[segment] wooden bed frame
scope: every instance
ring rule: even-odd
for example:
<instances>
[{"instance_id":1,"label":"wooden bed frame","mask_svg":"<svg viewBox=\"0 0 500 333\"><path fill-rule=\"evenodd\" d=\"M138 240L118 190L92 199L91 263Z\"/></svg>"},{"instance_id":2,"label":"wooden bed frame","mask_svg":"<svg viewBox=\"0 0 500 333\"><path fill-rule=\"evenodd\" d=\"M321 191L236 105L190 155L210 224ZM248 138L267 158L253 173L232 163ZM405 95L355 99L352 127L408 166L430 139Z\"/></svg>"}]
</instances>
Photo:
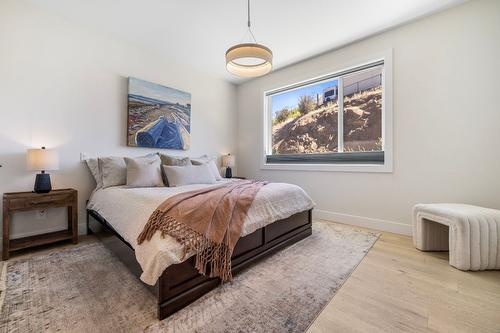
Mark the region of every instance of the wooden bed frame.
<instances>
[{"instance_id":1,"label":"wooden bed frame","mask_svg":"<svg viewBox=\"0 0 500 333\"><path fill-rule=\"evenodd\" d=\"M235 274L261 258L308 237L312 232L312 210L307 210L296 214L288 218L276 221L244 237L240 238L235 247L232 258L232 272ZM188 305L220 284L220 279L207 277L198 273L194 267L194 257L181 263L172 265L166 268L154 286L144 285L157 297L157 315L160 320L165 318ZM121 237L102 216L92 210L87 210L87 233L94 232L99 239L127 266L132 273L138 277L142 274L142 269L137 261L132 246ZM93 217L103 228L96 233L96 228L89 217Z\"/></svg>"}]
</instances>

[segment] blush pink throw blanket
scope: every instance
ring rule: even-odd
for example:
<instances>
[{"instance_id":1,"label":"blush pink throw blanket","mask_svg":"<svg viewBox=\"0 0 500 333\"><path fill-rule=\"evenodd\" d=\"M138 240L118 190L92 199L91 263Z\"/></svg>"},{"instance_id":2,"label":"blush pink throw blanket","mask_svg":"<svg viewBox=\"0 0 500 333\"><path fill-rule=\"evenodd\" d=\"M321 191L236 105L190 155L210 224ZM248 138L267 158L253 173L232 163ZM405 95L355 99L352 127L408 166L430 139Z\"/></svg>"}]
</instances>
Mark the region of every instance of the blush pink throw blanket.
<instances>
[{"instance_id":1,"label":"blush pink throw blanket","mask_svg":"<svg viewBox=\"0 0 500 333\"><path fill-rule=\"evenodd\" d=\"M195 266L199 273L213 277L218 276L224 281L232 280L231 265L231 257L235 246L240 236L247 213L257 193L268 182L244 180L240 180L226 184L178 194L167 199L159 206L151 216L137 240L139 245L151 238L159 230L162 236L168 235L176 239L183 246L184 258L189 253L195 253L196 257Z\"/></svg>"}]
</instances>

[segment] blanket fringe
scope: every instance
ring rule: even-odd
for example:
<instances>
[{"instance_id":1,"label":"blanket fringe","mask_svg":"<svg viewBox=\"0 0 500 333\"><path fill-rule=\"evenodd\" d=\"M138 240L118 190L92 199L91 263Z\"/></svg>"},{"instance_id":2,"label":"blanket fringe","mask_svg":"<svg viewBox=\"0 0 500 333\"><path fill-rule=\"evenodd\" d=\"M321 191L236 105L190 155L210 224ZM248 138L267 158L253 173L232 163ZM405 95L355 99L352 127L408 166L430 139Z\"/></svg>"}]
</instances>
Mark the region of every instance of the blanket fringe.
<instances>
[{"instance_id":1,"label":"blanket fringe","mask_svg":"<svg viewBox=\"0 0 500 333\"><path fill-rule=\"evenodd\" d=\"M157 231L160 231L162 239L167 235L175 238L183 247L185 258L188 253L195 253L195 267L200 274L212 277L219 277L223 282L232 281L231 262L232 251L227 244L223 242L219 244L208 239L202 235L176 220L167 213L157 209L151 216L137 240L139 245L145 241L149 241Z\"/></svg>"}]
</instances>

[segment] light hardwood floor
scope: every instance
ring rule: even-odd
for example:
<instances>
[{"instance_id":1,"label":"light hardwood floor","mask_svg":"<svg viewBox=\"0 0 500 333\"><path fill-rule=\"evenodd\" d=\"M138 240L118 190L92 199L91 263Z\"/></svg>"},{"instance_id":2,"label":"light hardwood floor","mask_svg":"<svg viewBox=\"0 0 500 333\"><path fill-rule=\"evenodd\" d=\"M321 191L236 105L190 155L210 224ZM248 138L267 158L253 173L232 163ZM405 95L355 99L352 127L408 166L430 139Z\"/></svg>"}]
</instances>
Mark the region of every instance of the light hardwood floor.
<instances>
[{"instance_id":1,"label":"light hardwood floor","mask_svg":"<svg viewBox=\"0 0 500 333\"><path fill-rule=\"evenodd\" d=\"M410 237L383 232L380 238L335 296L309 328L308 333L335 332L500 332L500 271L470 272L462 272L448 265L448 252L420 252L414 248Z\"/></svg>"},{"instance_id":2,"label":"light hardwood floor","mask_svg":"<svg viewBox=\"0 0 500 333\"><path fill-rule=\"evenodd\" d=\"M338 292L309 328L308 333L353 332L491 332L500 333L500 271L472 272L462 272L448 265L448 252L420 252L414 248L410 237L388 233L382 233L379 239ZM66 244L12 255L17 258L29 257L76 245ZM85 236L80 238L79 244L95 241L94 236Z\"/></svg>"}]
</instances>

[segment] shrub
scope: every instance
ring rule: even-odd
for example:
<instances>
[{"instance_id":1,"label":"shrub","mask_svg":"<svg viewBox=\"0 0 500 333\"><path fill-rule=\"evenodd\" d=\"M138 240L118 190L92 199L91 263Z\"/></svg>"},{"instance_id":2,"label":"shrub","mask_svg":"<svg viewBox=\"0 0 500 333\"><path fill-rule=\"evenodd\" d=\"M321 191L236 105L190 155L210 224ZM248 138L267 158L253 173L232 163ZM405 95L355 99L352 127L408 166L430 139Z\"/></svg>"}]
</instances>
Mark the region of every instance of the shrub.
<instances>
[{"instance_id":1,"label":"shrub","mask_svg":"<svg viewBox=\"0 0 500 333\"><path fill-rule=\"evenodd\" d=\"M316 104L314 100L311 96L304 95L299 97L298 108L301 114L304 115L314 110L316 106Z\"/></svg>"},{"instance_id":2,"label":"shrub","mask_svg":"<svg viewBox=\"0 0 500 333\"><path fill-rule=\"evenodd\" d=\"M290 119L294 119L300 117L301 115L300 110L299 112L298 108L292 110L286 109L288 108L283 108L283 109L277 112L273 120L273 125L276 125L286 121Z\"/></svg>"},{"instance_id":3,"label":"shrub","mask_svg":"<svg viewBox=\"0 0 500 333\"><path fill-rule=\"evenodd\" d=\"M298 108L297 108L290 112L290 113L288 117L288 119L289 119L293 118L292 119L300 117L301 115L300 110L299 112Z\"/></svg>"},{"instance_id":4,"label":"shrub","mask_svg":"<svg viewBox=\"0 0 500 333\"><path fill-rule=\"evenodd\" d=\"M283 109L277 112L274 120L276 123L280 123L283 122L288 119L289 116L291 112L286 108L283 108Z\"/></svg>"}]
</instances>

